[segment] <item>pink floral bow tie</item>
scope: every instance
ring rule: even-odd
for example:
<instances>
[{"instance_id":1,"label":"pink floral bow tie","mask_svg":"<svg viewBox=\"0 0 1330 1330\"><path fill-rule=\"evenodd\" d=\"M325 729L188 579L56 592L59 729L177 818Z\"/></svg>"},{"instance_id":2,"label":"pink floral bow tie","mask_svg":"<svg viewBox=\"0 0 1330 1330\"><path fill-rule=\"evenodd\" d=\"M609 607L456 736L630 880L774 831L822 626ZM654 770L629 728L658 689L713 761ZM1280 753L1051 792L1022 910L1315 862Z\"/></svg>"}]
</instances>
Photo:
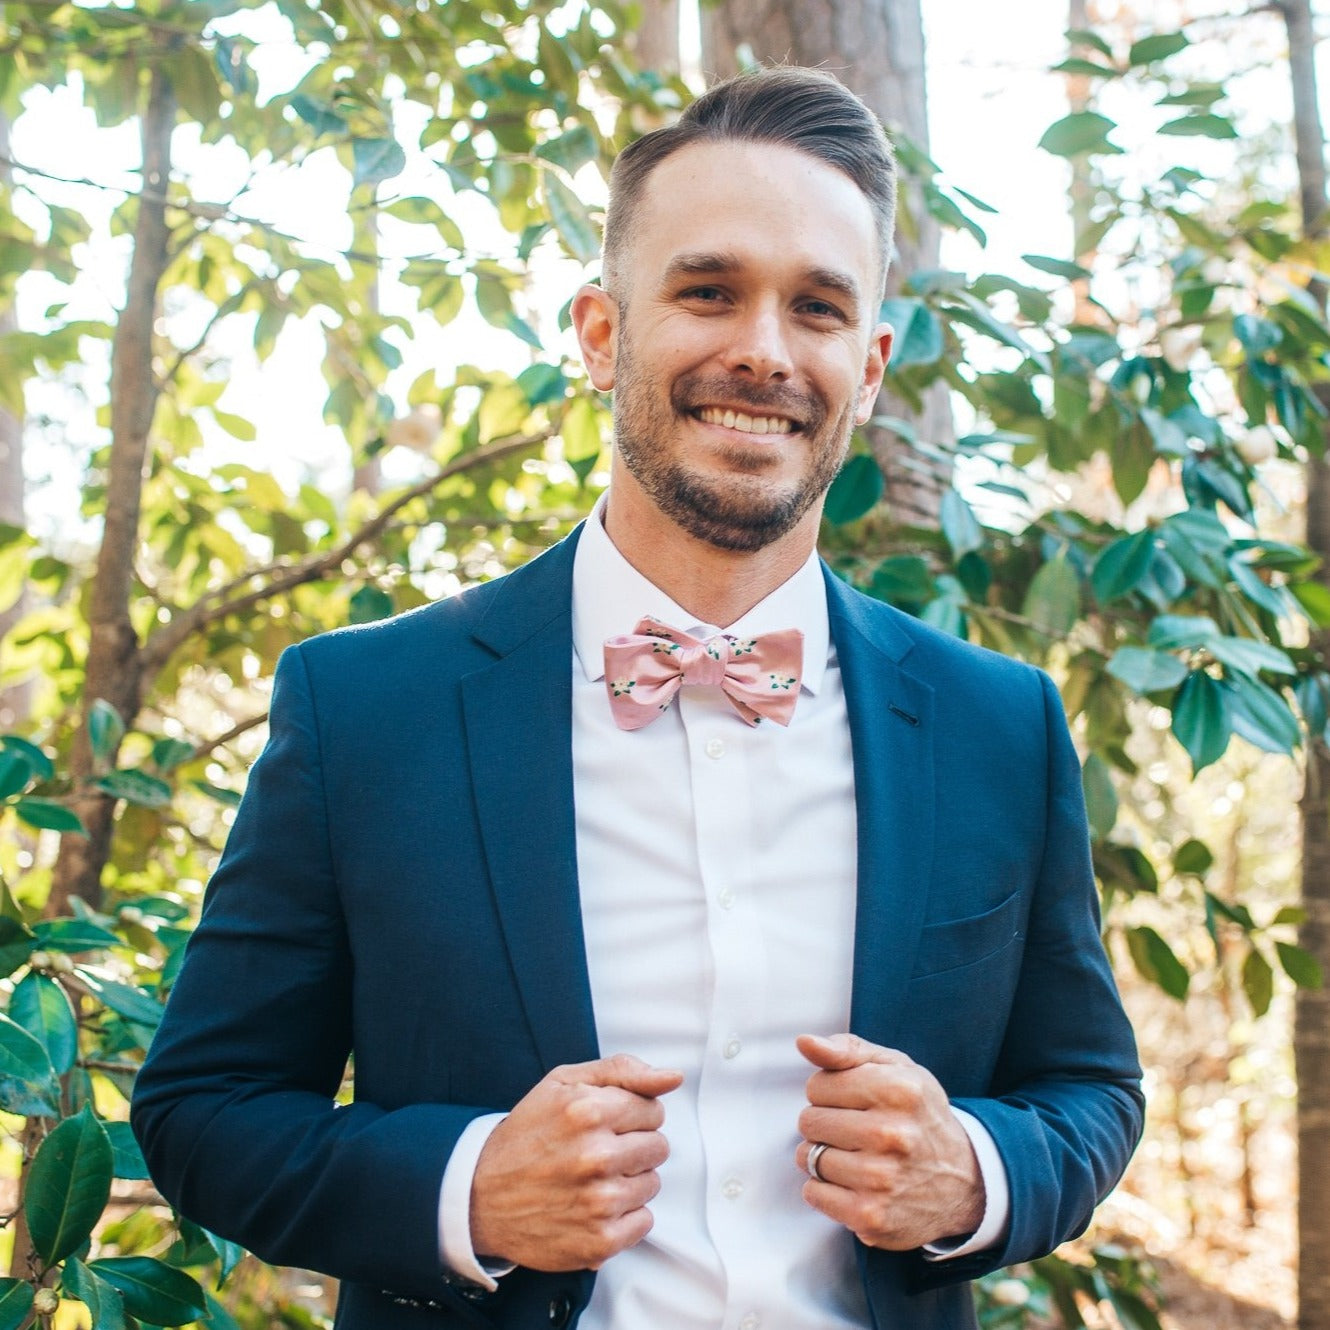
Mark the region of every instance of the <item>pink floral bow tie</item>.
<instances>
[{"instance_id":1,"label":"pink floral bow tie","mask_svg":"<svg viewBox=\"0 0 1330 1330\"><path fill-rule=\"evenodd\" d=\"M798 630L783 630L747 640L720 634L704 641L647 616L639 621L633 634L610 637L604 645L606 684L613 716L620 729L636 730L652 722L669 707L681 686L718 685L743 720L752 727L765 717L785 726L789 724L797 701L802 664L803 634Z\"/></svg>"}]
</instances>

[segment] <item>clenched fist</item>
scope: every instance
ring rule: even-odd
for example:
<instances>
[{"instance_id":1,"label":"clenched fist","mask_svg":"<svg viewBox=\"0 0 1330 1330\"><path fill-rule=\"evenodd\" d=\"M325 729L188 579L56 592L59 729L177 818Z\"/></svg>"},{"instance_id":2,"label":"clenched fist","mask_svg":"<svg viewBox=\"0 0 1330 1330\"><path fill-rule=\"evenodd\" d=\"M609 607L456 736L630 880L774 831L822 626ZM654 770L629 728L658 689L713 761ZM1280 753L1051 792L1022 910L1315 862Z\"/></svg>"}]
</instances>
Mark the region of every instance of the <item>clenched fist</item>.
<instances>
[{"instance_id":1,"label":"clenched fist","mask_svg":"<svg viewBox=\"0 0 1330 1330\"><path fill-rule=\"evenodd\" d=\"M554 1069L527 1094L492 1132L478 1159L472 1183L471 1206L472 1246L477 1255L545 1271L596 1269L615 1254L639 1242L652 1227L648 1204L660 1190L656 1170L668 1157L661 1096L678 1087L683 1078L679 1071L654 1068L628 1054L620 1055Z\"/></svg>"}]
</instances>

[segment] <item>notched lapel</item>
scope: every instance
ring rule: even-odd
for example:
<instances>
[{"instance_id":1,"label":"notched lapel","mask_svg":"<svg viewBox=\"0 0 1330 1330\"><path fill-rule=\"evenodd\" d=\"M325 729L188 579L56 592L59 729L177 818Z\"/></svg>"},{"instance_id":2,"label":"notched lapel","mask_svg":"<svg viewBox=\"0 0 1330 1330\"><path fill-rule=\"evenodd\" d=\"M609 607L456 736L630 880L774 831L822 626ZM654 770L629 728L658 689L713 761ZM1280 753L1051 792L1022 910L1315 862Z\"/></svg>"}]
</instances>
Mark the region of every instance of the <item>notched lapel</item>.
<instances>
[{"instance_id":1,"label":"notched lapel","mask_svg":"<svg viewBox=\"0 0 1330 1330\"><path fill-rule=\"evenodd\" d=\"M902 666L912 644L885 610L866 602L828 573L832 633L841 667L852 736L858 835L858 884L851 1015L851 1030L873 1042L893 1046L897 1041L906 988L922 926L933 861L936 809L933 689Z\"/></svg>"},{"instance_id":2,"label":"notched lapel","mask_svg":"<svg viewBox=\"0 0 1330 1330\"><path fill-rule=\"evenodd\" d=\"M545 1068L595 1058L597 1047L580 912L576 860L571 739L571 571L573 538L509 577L476 634L500 658L462 680L467 749L486 860L507 948L527 1019Z\"/></svg>"}]
</instances>

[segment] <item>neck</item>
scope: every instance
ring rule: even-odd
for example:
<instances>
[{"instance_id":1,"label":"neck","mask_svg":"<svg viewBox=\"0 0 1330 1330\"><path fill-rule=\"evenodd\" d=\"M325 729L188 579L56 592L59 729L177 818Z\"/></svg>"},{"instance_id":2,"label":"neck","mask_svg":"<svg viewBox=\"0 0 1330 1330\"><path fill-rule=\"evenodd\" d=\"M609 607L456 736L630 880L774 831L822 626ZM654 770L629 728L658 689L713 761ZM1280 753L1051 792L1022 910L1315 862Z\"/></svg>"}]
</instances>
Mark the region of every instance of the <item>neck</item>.
<instances>
[{"instance_id":1,"label":"neck","mask_svg":"<svg viewBox=\"0 0 1330 1330\"><path fill-rule=\"evenodd\" d=\"M789 533L758 551L735 551L718 548L684 531L651 503L621 467L615 474L605 510L605 530L620 553L638 571L698 621L726 629L801 569L815 546L819 514L816 507Z\"/></svg>"}]
</instances>

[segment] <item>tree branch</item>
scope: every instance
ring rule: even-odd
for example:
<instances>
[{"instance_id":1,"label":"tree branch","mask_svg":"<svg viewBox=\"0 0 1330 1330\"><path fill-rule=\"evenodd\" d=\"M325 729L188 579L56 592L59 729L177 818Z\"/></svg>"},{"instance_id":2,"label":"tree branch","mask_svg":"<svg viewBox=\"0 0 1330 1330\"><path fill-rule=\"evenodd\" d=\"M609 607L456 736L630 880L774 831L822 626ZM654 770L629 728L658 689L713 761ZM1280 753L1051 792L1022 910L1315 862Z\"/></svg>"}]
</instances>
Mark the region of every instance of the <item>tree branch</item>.
<instances>
[{"instance_id":1,"label":"tree branch","mask_svg":"<svg viewBox=\"0 0 1330 1330\"><path fill-rule=\"evenodd\" d=\"M195 748L190 760L190 762L209 755L218 748L225 746L245 733L267 722L269 713L266 711L241 721L221 735Z\"/></svg>"}]
</instances>

